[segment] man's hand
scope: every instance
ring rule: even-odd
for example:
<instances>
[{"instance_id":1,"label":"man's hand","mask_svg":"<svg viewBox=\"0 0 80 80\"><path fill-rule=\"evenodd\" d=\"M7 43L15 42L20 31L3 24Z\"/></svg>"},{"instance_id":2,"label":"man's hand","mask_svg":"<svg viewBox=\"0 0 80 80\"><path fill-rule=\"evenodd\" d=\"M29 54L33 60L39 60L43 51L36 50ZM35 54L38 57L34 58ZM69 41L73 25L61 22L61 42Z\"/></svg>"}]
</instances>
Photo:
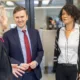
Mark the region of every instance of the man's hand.
<instances>
[{"instance_id":1,"label":"man's hand","mask_svg":"<svg viewBox=\"0 0 80 80\"><path fill-rule=\"evenodd\" d=\"M18 64L11 64L12 68L18 68Z\"/></svg>"},{"instance_id":2,"label":"man's hand","mask_svg":"<svg viewBox=\"0 0 80 80\"><path fill-rule=\"evenodd\" d=\"M32 68L30 69L35 69L36 68L38 64L37 61L31 61L33 62L29 63L29 66Z\"/></svg>"},{"instance_id":3,"label":"man's hand","mask_svg":"<svg viewBox=\"0 0 80 80\"><path fill-rule=\"evenodd\" d=\"M25 63L21 63L19 67L20 69L25 71L29 68L29 64Z\"/></svg>"},{"instance_id":4,"label":"man's hand","mask_svg":"<svg viewBox=\"0 0 80 80\"><path fill-rule=\"evenodd\" d=\"M23 76L21 75L25 73L25 72L19 68L18 64L11 64L12 68L12 72L14 76L18 78L19 76Z\"/></svg>"}]
</instances>

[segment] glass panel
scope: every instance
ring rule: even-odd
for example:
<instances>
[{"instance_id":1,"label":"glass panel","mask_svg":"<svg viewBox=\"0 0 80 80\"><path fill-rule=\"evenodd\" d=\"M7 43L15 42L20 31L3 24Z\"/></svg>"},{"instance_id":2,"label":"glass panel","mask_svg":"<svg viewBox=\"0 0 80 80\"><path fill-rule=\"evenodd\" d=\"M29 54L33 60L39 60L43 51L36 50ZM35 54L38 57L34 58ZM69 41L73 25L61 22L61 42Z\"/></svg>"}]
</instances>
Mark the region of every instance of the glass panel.
<instances>
[{"instance_id":1,"label":"glass panel","mask_svg":"<svg viewBox=\"0 0 80 80\"><path fill-rule=\"evenodd\" d=\"M77 0L78 6L80 10L80 0Z\"/></svg>"},{"instance_id":2,"label":"glass panel","mask_svg":"<svg viewBox=\"0 0 80 80\"><path fill-rule=\"evenodd\" d=\"M80 0L73 0L74 5L76 5L80 10Z\"/></svg>"},{"instance_id":3,"label":"glass panel","mask_svg":"<svg viewBox=\"0 0 80 80\"><path fill-rule=\"evenodd\" d=\"M25 8L25 0L0 0L0 4L5 6L5 8L7 12L8 20L8 24L9 28L14 28L15 26L15 24L13 18L13 9L18 5L24 6Z\"/></svg>"},{"instance_id":4,"label":"glass panel","mask_svg":"<svg viewBox=\"0 0 80 80\"><path fill-rule=\"evenodd\" d=\"M50 26L50 28L54 28L61 27L62 25L62 24L59 19L58 17L60 10L62 7L66 2L66 0L34 0L34 4L35 8L34 6L35 12L35 28L38 29L49 29ZM53 20L54 20L54 26L49 25L49 23L50 23L48 19ZM57 25L57 27L55 26ZM55 24L56 22L56 25Z\"/></svg>"},{"instance_id":5,"label":"glass panel","mask_svg":"<svg viewBox=\"0 0 80 80\"><path fill-rule=\"evenodd\" d=\"M73 4L80 10L80 0L73 0ZM80 26L80 18L78 22L79 24Z\"/></svg>"}]
</instances>

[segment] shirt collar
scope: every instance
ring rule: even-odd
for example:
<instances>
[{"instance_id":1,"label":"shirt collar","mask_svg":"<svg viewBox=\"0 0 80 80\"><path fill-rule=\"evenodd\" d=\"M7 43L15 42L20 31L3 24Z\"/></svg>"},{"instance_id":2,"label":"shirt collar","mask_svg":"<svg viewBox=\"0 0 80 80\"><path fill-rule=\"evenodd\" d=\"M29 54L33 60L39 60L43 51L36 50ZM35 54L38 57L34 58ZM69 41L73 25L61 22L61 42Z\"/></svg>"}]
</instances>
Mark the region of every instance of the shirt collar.
<instances>
[{"instance_id":1,"label":"shirt collar","mask_svg":"<svg viewBox=\"0 0 80 80\"><path fill-rule=\"evenodd\" d=\"M79 24L77 23L75 23L74 29L79 29ZM65 27L62 27L62 30L65 30Z\"/></svg>"},{"instance_id":2,"label":"shirt collar","mask_svg":"<svg viewBox=\"0 0 80 80\"><path fill-rule=\"evenodd\" d=\"M21 32L22 32L22 29L21 28L17 26L17 30ZM25 30L28 31L27 29L27 25Z\"/></svg>"}]
</instances>

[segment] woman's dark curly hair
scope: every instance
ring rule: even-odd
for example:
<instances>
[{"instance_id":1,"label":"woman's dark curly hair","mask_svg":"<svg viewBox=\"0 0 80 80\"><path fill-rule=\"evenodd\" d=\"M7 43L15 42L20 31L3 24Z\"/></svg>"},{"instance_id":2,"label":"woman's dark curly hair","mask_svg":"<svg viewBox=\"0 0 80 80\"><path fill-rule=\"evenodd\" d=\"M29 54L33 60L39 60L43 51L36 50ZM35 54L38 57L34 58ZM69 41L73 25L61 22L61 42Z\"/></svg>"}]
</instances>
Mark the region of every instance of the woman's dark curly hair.
<instances>
[{"instance_id":1,"label":"woman's dark curly hair","mask_svg":"<svg viewBox=\"0 0 80 80\"><path fill-rule=\"evenodd\" d=\"M66 11L68 15L72 15L70 16L74 18L74 21L78 20L80 17L80 12L76 6L71 4L68 4L64 5L60 12L59 17L62 22L62 11L65 10Z\"/></svg>"}]
</instances>

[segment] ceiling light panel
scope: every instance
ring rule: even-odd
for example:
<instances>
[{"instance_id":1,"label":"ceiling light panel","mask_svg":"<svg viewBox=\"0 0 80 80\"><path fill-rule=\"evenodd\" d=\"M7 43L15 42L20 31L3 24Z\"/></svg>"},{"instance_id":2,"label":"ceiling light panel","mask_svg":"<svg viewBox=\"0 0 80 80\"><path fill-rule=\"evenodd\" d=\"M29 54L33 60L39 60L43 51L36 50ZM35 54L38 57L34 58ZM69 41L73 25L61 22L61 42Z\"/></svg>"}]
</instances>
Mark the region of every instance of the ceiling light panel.
<instances>
[{"instance_id":1,"label":"ceiling light panel","mask_svg":"<svg viewBox=\"0 0 80 80\"><path fill-rule=\"evenodd\" d=\"M34 3L34 4L38 5L36 4L39 4L39 1L37 0L35 0Z\"/></svg>"},{"instance_id":2,"label":"ceiling light panel","mask_svg":"<svg viewBox=\"0 0 80 80\"><path fill-rule=\"evenodd\" d=\"M8 1L7 0L6 5L10 6L14 6L14 2L10 1Z\"/></svg>"},{"instance_id":3,"label":"ceiling light panel","mask_svg":"<svg viewBox=\"0 0 80 80\"><path fill-rule=\"evenodd\" d=\"M50 0L42 0L42 4L44 5L48 5L48 4Z\"/></svg>"}]
</instances>

